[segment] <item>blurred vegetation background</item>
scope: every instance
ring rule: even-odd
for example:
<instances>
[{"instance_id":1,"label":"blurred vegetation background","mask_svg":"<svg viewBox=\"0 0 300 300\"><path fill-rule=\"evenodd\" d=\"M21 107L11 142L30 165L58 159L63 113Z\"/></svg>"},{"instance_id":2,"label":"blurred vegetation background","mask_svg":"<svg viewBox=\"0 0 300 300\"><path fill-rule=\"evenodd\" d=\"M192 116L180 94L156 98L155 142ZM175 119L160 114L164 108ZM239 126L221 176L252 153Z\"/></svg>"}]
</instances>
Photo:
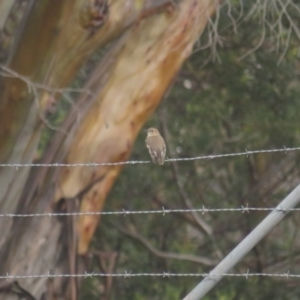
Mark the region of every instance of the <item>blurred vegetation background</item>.
<instances>
[{"instance_id":1,"label":"blurred vegetation background","mask_svg":"<svg viewBox=\"0 0 300 300\"><path fill-rule=\"evenodd\" d=\"M165 138L168 158L180 158L240 152L247 150L272 149L287 147L298 147L300 143L300 88L299 33L300 23L300 1L282 0L247 1L228 0L223 2L195 45L193 52L186 61L174 80L171 88L156 111L142 128L157 127ZM117 179L105 202L104 211L173 209L205 208L275 207L299 182L299 156L297 152L283 152L190 161L168 162L162 167L150 164L126 165ZM155 214L103 216L92 239L91 245L83 256L85 272L118 273L130 272L135 273L207 273L241 241L269 212L252 211L248 213L234 212L220 212L200 214ZM128 278L114 277L110 278L87 278L81 281L79 299L125 299L142 300L181 299L203 278L193 277L134 277ZM300 274L300 244L298 212L292 212L233 269L231 273L282 273L287 272ZM273 277L225 277L204 299L236 300L259 299L299 299L300 291L298 279ZM73 91L61 97L54 111L46 117L50 124L58 128L66 120L68 113L80 99ZM96 62L102 59L109 49L104 48L94 53L82 67L70 85L76 89L84 87L93 71ZM40 161L53 141L55 130L47 126L43 129L34 161ZM141 130L134 144L129 160L149 160L149 155L144 143L145 135ZM192 261L188 260L185 255L192 255Z\"/></svg>"},{"instance_id":2,"label":"blurred vegetation background","mask_svg":"<svg viewBox=\"0 0 300 300\"><path fill-rule=\"evenodd\" d=\"M299 45L297 35L292 33L288 39L289 20L283 18L279 45L278 39L271 30L266 30L265 37L259 48L255 49L260 40L263 29L259 14L246 21L242 20L236 33L225 8L220 13L218 31L220 40L213 57L211 48L197 51L189 58L178 75L171 92L145 127L158 127L165 135L169 157L191 157L204 155L241 152L249 150L297 147L300 141L299 131L300 125ZM257 207L274 207L299 183L299 155L295 153L278 153L185 162L178 162L177 166L167 162L163 167L144 165L125 166L105 204L105 211L128 210L152 210L164 208L188 208L183 197L187 197L194 208L238 208L242 206ZM177 215L103 216L91 248L119 254L114 272L146 272L199 273L208 272L214 267L198 263L158 257L141 241L141 237L158 250L165 253L189 254L218 261L225 256L266 216L267 212L219 212L199 215L213 231L210 236L194 220L191 215ZM299 218L297 213L291 213L262 241L234 268L233 273L260 272L282 273L299 273ZM242 299L299 299L300 291L297 279L261 278L225 278L204 298L225 300ZM185 277L157 278L133 277L129 279L114 278L110 299L182 299L202 278ZM105 280L86 280L82 292L82 298L98 299L98 294L91 286L98 290L102 284L105 288ZM143 160L149 158L144 143L144 133L138 136L130 160ZM253 9L254 3L244 2L244 17ZM233 18L237 18L241 6L236 3L232 12ZM200 40L202 44L209 34L207 30ZM290 15L298 15L299 11L293 10ZM241 59L243 55L253 49L250 54ZM272 13L267 10L267 14L272 20ZM135 238L129 233L138 233ZM287 41L290 45L285 49Z\"/></svg>"}]
</instances>

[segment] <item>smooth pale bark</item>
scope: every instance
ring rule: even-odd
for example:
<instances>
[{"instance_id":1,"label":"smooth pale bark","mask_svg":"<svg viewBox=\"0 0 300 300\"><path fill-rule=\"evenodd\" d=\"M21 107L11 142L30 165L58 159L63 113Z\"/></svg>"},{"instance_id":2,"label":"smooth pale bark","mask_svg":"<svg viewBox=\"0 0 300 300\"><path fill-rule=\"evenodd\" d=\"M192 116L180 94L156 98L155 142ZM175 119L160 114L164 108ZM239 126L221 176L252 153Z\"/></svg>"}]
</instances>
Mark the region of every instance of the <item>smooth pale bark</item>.
<instances>
[{"instance_id":1,"label":"smooth pale bark","mask_svg":"<svg viewBox=\"0 0 300 300\"><path fill-rule=\"evenodd\" d=\"M128 26L141 17L145 13L143 4L137 6L135 1L127 1L125 6L122 0L109 1L108 11L103 17L103 24L93 28L95 6L89 6L87 1L81 0L68 0L64 1L56 0L42 0L36 2L31 9L26 25L19 40L10 62L10 68L22 75L29 76L31 81L42 83L50 88L55 89L66 86L75 75L82 63L99 47L107 43L123 32ZM22 81L18 79L4 78L2 82L2 91L0 101L1 108L0 129L0 137L3 142L0 146L0 161L6 161L15 145L16 136L23 125L23 121L28 114L29 105L32 101L32 95L28 91L28 86ZM144 6L149 10L157 8L157 4L151 6L152 2ZM160 7L164 1L158 1ZM13 120L16 126L10 126Z\"/></svg>"},{"instance_id":2,"label":"smooth pale bark","mask_svg":"<svg viewBox=\"0 0 300 300\"><path fill-rule=\"evenodd\" d=\"M157 106L185 60L191 53L193 45L203 30L209 17L216 10L217 2L213 0L185 0L178 7L168 6L144 20L141 20L129 28L118 41L114 44L93 73L86 88L92 91L94 98L89 94L84 94L65 122L64 128L69 135L57 132L50 147L43 160L48 163L63 161L67 163L100 162L112 162L123 161L127 159L139 130ZM84 272L89 267L76 266L76 253L85 254L98 222L98 217L83 217L74 224L71 218L56 219L50 218L15 219L9 233L0 252L0 273L5 274L44 274L51 270L56 274L63 273ZM65 168L33 169L28 179L16 210L18 213L52 211L53 207L71 212L79 209L79 199L81 211L100 211L106 197L122 167L100 167L98 168ZM62 278L51 281L54 289L64 299L76 299L76 283L74 279ZM51 293L47 287L45 279L21 280L20 283L38 299L44 292ZM61 80L66 81L64 75L58 75ZM48 79L47 84L53 83Z\"/></svg>"},{"instance_id":3,"label":"smooth pale bark","mask_svg":"<svg viewBox=\"0 0 300 300\"><path fill-rule=\"evenodd\" d=\"M0 0L0 31L2 30L9 14L12 7L14 3L14 0Z\"/></svg>"},{"instance_id":4,"label":"smooth pale bark","mask_svg":"<svg viewBox=\"0 0 300 300\"><path fill-rule=\"evenodd\" d=\"M121 51L115 56L116 64L111 68L108 81L84 119L74 139L66 160L67 163L88 162L113 162L126 160L130 154L133 143L141 127L157 106L166 90L179 70L184 60L190 55L194 43L205 26L208 19L215 8L215 1L184 1L179 7L163 14L156 15L136 25L123 37L118 46ZM56 200L62 198L71 198L75 196L96 178L105 177L99 183L95 184L83 198L80 211L100 211L114 181L121 170L120 166L95 168L65 168L56 191ZM78 253L85 254L98 222L98 216L87 216L80 218L78 227L79 233L79 242Z\"/></svg>"},{"instance_id":5,"label":"smooth pale bark","mask_svg":"<svg viewBox=\"0 0 300 300\"><path fill-rule=\"evenodd\" d=\"M41 118L44 114L57 89L68 85L84 62L95 50L104 45L123 33L129 25L150 13L154 13L166 4L167 0L154 1L150 0L141 2L127 1L125 6L123 0L108 1L107 13L103 15L103 20L99 23L101 8L93 5L94 1L76 0L45 0L35 1L31 0L20 29L16 35L16 41L9 59L9 68L21 75L28 77L27 83L18 78L4 77L0 83L1 88L0 101L0 163L30 163L33 159L44 123ZM0 211L13 212L17 206L23 186L27 179L29 168L19 171L9 168L0 168ZM30 87L31 82L38 82L53 90L53 92ZM0 226L6 228L0 239L0 247L5 241L6 232L9 228L0 219Z\"/></svg>"}]
</instances>

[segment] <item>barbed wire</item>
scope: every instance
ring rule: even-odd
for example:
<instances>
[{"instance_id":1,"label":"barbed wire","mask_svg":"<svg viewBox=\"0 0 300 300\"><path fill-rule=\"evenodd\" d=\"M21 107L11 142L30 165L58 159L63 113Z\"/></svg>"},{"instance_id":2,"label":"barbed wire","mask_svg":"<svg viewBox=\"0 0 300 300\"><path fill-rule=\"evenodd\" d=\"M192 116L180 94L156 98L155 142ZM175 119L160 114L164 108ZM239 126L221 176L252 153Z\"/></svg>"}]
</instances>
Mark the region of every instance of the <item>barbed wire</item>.
<instances>
[{"instance_id":1,"label":"barbed wire","mask_svg":"<svg viewBox=\"0 0 300 300\"><path fill-rule=\"evenodd\" d=\"M190 209L165 209L163 206L161 210L149 210L133 211L129 211L124 209L121 211L110 211L104 212L106 211L94 212L77 212L55 213L48 213L46 212L42 213L24 214L4 213L0 214L0 217L13 217L17 218L40 217L51 217L74 216L83 216L106 215L123 215L124 217L127 215L150 214L160 214L164 215L170 213L187 213L198 212L203 214L207 213L222 212L240 212L245 213L245 212L249 213L251 211L272 211L276 212L285 213L291 212L300 211L300 208L291 208L287 209L283 207L281 208L259 208L244 206L239 207L241 208L207 208L203 205L202 208Z\"/></svg>"},{"instance_id":2,"label":"barbed wire","mask_svg":"<svg viewBox=\"0 0 300 300\"><path fill-rule=\"evenodd\" d=\"M211 277L211 278L220 276L229 277L244 277L247 279L250 277L283 277L287 279L290 278L300 278L300 274L292 274L288 271L285 273L249 273L249 269L246 273L228 273L220 274L198 273L173 273L169 272L157 273L134 273L125 271L124 273L100 273L92 272L90 273L86 272L82 274L53 274L49 271L47 274L31 275L10 275L8 274L0 276L0 280L7 280L28 279L32 279L43 278L47 279L60 278L81 278L104 277L121 277L125 278L136 277L161 277L165 278L176 277L204 277L202 278Z\"/></svg>"},{"instance_id":3,"label":"barbed wire","mask_svg":"<svg viewBox=\"0 0 300 300\"><path fill-rule=\"evenodd\" d=\"M111 166L121 165L134 164L147 164L152 162L150 161L124 161L122 162L98 163L94 163L88 162L90 163L51 163L53 164L36 163L20 164L16 163L4 164L0 164L0 167L12 167L17 169L23 167L88 167ZM229 157L242 156L248 156L253 154L270 153L283 152L285 153L295 151L299 151L300 147L288 148L284 147L284 148L273 149L267 150L256 150L250 151L246 149L242 152L224 154L220 154L203 156L199 156L188 158L176 158L166 159L165 162L183 161L206 160Z\"/></svg>"}]
</instances>

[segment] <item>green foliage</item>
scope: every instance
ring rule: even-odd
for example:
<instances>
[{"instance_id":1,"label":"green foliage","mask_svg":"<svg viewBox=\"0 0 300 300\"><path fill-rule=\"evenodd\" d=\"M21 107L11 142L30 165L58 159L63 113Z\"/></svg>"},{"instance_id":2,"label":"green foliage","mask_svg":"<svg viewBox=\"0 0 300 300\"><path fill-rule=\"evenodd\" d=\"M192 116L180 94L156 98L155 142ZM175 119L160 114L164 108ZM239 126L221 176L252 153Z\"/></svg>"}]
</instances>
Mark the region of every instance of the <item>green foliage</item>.
<instances>
[{"instance_id":1,"label":"green foliage","mask_svg":"<svg viewBox=\"0 0 300 300\"><path fill-rule=\"evenodd\" d=\"M273 32L269 32L261 46L241 60L242 56L257 45L262 33L262 26L259 21L260 12L239 25L236 35L225 7L220 15L219 26L223 46L217 48L217 61L207 61L207 56L211 56L212 48L196 52L186 63L167 99L145 127L159 127L163 133L162 124L166 124L170 137L167 141L168 155L173 152L179 157L190 157L225 153L242 152L246 150L269 149L299 146L300 112L300 88L299 84L298 39L294 33L290 34L289 46L283 58L284 43L278 46ZM248 214L230 213L220 213L200 215L214 231L211 237L187 220L176 215L168 215L104 216L95 238L93 248L108 251L119 251L119 258L114 272L131 271L135 273L161 273L169 271L176 273L196 273L209 272L213 267L180 260L158 258L139 242L121 233L118 227L125 228L132 226L157 249L166 252L196 255L216 260L221 259L216 253L228 254L267 214L252 212ZM237 207L248 205L252 207L274 207L298 182L297 155L280 153L184 162L179 162L179 179L194 208L210 207L214 208ZM186 208L178 188L172 165L167 163L161 167L152 164L130 165L125 167L106 203L105 211L127 210L147 210L160 209L162 205L173 208ZM272 231L233 271L237 273L252 272L299 272L297 264L299 253L299 223L295 214L287 218ZM277 278L232 278L224 278L205 299L233 300L262 299L297 299L300 291L296 281ZM138 300L181 299L202 279L191 277L134 277L129 279L115 278L110 299L131 299ZM131 160L150 160L144 144L145 135L142 131L134 147ZM244 17L251 13L252 4L244 0ZM284 18L282 26L283 40L291 23ZM233 17L238 18L238 1L231 1L233 8ZM91 288L89 283L83 286L83 294ZM269 6L270 12L267 17L271 23L273 16ZM89 295L88 299L100 299L95 296Z\"/></svg>"}]
</instances>

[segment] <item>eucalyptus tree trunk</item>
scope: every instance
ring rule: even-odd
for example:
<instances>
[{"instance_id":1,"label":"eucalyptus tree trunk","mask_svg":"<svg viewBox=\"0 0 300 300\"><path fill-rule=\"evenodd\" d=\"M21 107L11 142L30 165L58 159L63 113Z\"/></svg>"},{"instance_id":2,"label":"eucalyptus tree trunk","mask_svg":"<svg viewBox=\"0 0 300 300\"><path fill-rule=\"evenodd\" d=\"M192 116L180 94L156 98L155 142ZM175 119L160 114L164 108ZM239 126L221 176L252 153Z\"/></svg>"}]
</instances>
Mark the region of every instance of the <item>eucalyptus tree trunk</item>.
<instances>
[{"instance_id":1,"label":"eucalyptus tree trunk","mask_svg":"<svg viewBox=\"0 0 300 300\"><path fill-rule=\"evenodd\" d=\"M59 95L75 76L88 57L96 50L111 43L105 55L95 68L77 101L69 112L63 125L54 135L40 163L58 163L119 162L127 159L139 130L157 106L185 60L191 53L194 42L198 39L208 20L217 7L217 0L184 0L177 4L164 0L127 1L40 0L28 2L28 10L24 15L23 28L18 31L9 61L8 67L1 66L8 76L2 78L0 101L0 163L31 163L34 159L41 131L47 122L47 111L53 99L59 99ZM55 274L73 274L87 270L83 262L92 237L99 220L97 216L87 216L80 218L18 218L0 219L2 234L0 238L0 273L12 275ZM30 213L60 211L88 211L95 212L101 210L106 197L121 170L121 166L105 166L96 168L77 167L73 168L0 168L0 211L11 213ZM13 293L17 288L20 293L27 291L37 299L50 299L55 296L64 299L77 299L78 280L63 278L48 279L36 278L23 280L17 283L5 282L0 284L0 295L5 292L5 299L14 299Z\"/></svg>"}]
</instances>

